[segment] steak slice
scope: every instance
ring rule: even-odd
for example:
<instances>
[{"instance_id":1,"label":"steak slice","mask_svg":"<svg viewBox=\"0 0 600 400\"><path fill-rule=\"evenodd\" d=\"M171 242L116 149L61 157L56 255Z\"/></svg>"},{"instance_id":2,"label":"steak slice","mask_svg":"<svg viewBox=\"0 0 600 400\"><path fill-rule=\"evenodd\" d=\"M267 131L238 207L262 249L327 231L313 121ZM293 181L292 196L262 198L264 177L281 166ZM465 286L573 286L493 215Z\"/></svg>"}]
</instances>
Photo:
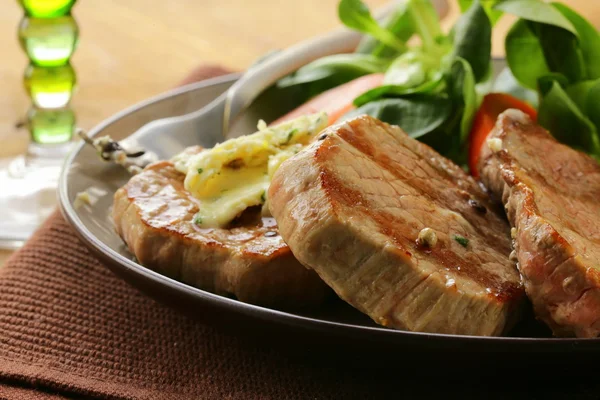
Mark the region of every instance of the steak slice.
<instances>
[{"instance_id":1,"label":"steak slice","mask_svg":"<svg viewBox=\"0 0 600 400\"><path fill-rule=\"evenodd\" d=\"M362 116L323 130L317 141L284 163L276 173L269 189L270 208L278 223L281 234L299 261L313 269L344 300L382 325L405 330L474 335L498 335L509 329L519 314L519 305L524 294L515 265L509 259L511 248L508 223L492 206L483 190L460 168L425 145L411 138L400 129L368 116Z\"/></svg>"},{"instance_id":2,"label":"steak slice","mask_svg":"<svg viewBox=\"0 0 600 400\"><path fill-rule=\"evenodd\" d=\"M495 195L502 198L513 230L514 244L519 269L522 275L526 291L533 304L537 316L551 327L555 335L563 336L596 337L600 332L600 167L594 159L556 141L547 131L533 123L526 115L516 110L508 110L499 116L487 146L482 151L479 168L483 181Z\"/></svg>"},{"instance_id":3,"label":"steak slice","mask_svg":"<svg viewBox=\"0 0 600 400\"><path fill-rule=\"evenodd\" d=\"M197 202L183 186L185 175L178 172L170 161L162 161L149 166L115 193L113 214L114 224L118 233L141 264L157 272L199 288L225 296L234 296L241 301L280 308L297 308L317 305L322 302L330 291L314 272L307 269L297 261L279 234L274 218L262 218L260 208L247 210L229 229L200 229L191 221L198 210Z\"/></svg>"}]
</instances>

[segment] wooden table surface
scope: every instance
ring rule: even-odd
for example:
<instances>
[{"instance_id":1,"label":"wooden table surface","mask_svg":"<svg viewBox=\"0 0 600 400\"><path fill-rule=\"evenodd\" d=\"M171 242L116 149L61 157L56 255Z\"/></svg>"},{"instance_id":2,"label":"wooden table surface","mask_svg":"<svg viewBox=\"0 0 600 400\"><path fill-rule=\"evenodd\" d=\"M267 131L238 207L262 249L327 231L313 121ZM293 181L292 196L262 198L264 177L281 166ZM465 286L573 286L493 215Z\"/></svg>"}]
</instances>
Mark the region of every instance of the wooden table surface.
<instances>
[{"instance_id":1,"label":"wooden table surface","mask_svg":"<svg viewBox=\"0 0 600 400\"><path fill-rule=\"evenodd\" d=\"M283 48L315 35L337 27L336 7L338 0L305 0L301 2L274 0L249 1L245 0L126 0L103 0L99 1L81 1L76 4L73 13L81 29L80 43L73 59L73 65L78 74L78 89L73 102L79 126L88 129L121 109L173 87L196 65L204 63L217 63L233 69L242 70L260 56L273 49ZM29 101L22 87L22 74L26 64L26 59L16 40L16 29L22 14L16 1L5 1L0 14L0 47L3 53L0 65L0 144L0 158L24 152L28 139L27 131L15 129L15 125L28 108ZM599 26L600 22L600 0L571 0L566 2ZM502 54L502 36L511 22L508 17L497 25L494 41L494 54ZM449 27L458 14L454 0L450 0L450 11L443 25ZM387 0L366 0L372 8L385 4ZM10 252L0 250L0 266L6 259Z\"/></svg>"}]
</instances>

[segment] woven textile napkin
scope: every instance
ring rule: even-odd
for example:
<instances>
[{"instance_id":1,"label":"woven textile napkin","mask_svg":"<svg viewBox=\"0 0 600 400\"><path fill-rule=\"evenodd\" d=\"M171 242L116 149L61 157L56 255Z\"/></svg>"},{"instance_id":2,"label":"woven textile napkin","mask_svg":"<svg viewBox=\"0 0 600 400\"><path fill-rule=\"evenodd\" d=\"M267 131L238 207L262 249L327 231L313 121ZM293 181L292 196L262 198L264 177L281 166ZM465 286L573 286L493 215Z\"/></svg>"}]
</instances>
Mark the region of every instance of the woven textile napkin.
<instances>
[{"instance_id":1,"label":"woven textile napkin","mask_svg":"<svg viewBox=\"0 0 600 400\"><path fill-rule=\"evenodd\" d=\"M310 366L291 366L287 358L267 349L253 347L239 338L229 336L197 321L192 320L148 298L119 279L92 257L60 214L55 213L20 252L14 255L0 271L0 381L6 384L0 388L0 395L9 398L56 398L42 393L96 396L102 398L168 399L225 398L335 398L339 395L347 398L368 387L360 383L341 386L340 376L332 367L318 371ZM39 388L36 393L27 388Z\"/></svg>"}]
</instances>

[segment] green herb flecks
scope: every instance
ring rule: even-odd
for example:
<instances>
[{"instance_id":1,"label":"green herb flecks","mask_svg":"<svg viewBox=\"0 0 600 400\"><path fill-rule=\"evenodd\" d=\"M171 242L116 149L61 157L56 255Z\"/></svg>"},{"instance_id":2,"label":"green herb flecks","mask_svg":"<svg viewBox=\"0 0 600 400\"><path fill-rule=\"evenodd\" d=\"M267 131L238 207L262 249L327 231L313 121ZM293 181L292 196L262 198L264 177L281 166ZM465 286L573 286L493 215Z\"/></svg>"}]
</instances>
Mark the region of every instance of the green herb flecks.
<instances>
[{"instance_id":1,"label":"green herb flecks","mask_svg":"<svg viewBox=\"0 0 600 400\"><path fill-rule=\"evenodd\" d=\"M288 132L286 142L285 140L285 144L291 143L290 142L295 134L298 132L298 129L292 129L292 130Z\"/></svg>"},{"instance_id":2,"label":"green herb flecks","mask_svg":"<svg viewBox=\"0 0 600 400\"><path fill-rule=\"evenodd\" d=\"M203 170L202 168L198 168L197 171L198 174L202 174Z\"/></svg>"},{"instance_id":3,"label":"green herb flecks","mask_svg":"<svg viewBox=\"0 0 600 400\"><path fill-rule=\"evenodd\" d=\"M193 222L193 223L197 225L201 225L203 223L203 219L202 216L198 213L194 215Z\"/></svg>"},{"instance_id":4,"label":"green herb flecks","mask_svg":"<svg viewBox=\"0 0 600 400\"><path fill-rule=\"evenodd\" d=\"M469 242L470 241L466 238L462 236L458 235L454 235L453 238L453 239L461 245L466 248L468 246Z\"/></svg>"},{"instance_id":5,"label":"green herb flecks","mask_svg":"<svg viewBox=\"0 0 600 400\"><path fill-rule=\"evenodd\" d=\"M261 195L261 199L262 203L265 203L266 201L266 191L263 191Z\"/></svg>"}]
</instances>

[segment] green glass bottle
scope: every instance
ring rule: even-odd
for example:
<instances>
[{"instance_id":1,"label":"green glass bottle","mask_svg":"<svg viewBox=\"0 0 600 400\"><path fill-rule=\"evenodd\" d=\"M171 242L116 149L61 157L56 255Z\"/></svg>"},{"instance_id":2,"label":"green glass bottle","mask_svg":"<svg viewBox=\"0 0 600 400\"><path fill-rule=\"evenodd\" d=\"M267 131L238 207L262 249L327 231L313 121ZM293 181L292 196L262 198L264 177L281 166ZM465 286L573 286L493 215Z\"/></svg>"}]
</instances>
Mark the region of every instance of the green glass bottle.
<instances>
[{"instance_id":1,"label":"green glass bottle","mask_svg":"<svg viewBox=\"0 0 600 400\"><path fill-rule=\"evenodd\" d=\"M39 66L57 66L64 65L71 57L76 47L78 36L78 27L73 17L69 15L53 18L38 18L25 16L21 21L19 28L19 38L22 46L31 62Z\"/></svg>"},{"instance_id":2,"label":"green glass bottle","mask_svg":"<svg viewBox=\"0 0 600 400\"><path fill-rule=\"evenodd\" d=\"M79 30L76 22L70 12L76 0L19 0L26 13L19 26L18 34L21 45L29 59L29 64L24 74L24 85L32 100L32 106L27 115L27 122L33 143L40 145L52 145L70 142L75 129L75 116L69 105L76 85L76 75L69 61L77 45Z\"/></svg>"},{"instance_id":3,"label":"green glass bottle","mask_svg":"<svg viewBox=\"0 0 600 400\"><path fill-rule=\"evenodd\" d=\"M65 65L56 67L40 67L33 64L29 65L25 72L24 79L24 85L32 100L35 106L41 108L61 108L67 106L71 99L76 82L76 75L70 63Z\"/></svg>"},{"instance_id":4,"label":"green glass bottle","mask_svg":"<svg viewBox=\"0 0 600 400\"><path fill-rule=\"evenodd\" d=\"M35 17L46 18L50 18L65 15L70 11L76 0L19 0L27 15Z\"/></svg>"},{"instance_id":5,"label":"green glass bottle","mask_svg":"<svg viewBox=\"0 0 600 400\"><path fill-rule=\"evenodd\" d=\"M33 141L40 144L59 144L67 142L71 140L73 131L74 131L76 122L74 113L70 108L48 109L38 108L34 106L28 111L28 127Z\"/></svg>"},{"instance_id":6,"label":"green glass bottle","mask_svg":"<svg viewBox=\"0 0 600 400\"><path fill-rule=\"evenodd\" d=\"M23 244L56 207L56 190L64 159L73 147L72 138L75 131L75 115L70 106L77 77L69 60L77 46L78 28L70 13L75 0L16 0L22 7L24 15L15 33L15 45L17 38L29 59L24 68L23 83L31 99L31 107L24 117L31 137L26 151L6 164L0 165L0 248L15 248ZM4 52L4 61L10 52ZM1 1L2 6L8 5Z\"/></svg>"}]
</instances>

